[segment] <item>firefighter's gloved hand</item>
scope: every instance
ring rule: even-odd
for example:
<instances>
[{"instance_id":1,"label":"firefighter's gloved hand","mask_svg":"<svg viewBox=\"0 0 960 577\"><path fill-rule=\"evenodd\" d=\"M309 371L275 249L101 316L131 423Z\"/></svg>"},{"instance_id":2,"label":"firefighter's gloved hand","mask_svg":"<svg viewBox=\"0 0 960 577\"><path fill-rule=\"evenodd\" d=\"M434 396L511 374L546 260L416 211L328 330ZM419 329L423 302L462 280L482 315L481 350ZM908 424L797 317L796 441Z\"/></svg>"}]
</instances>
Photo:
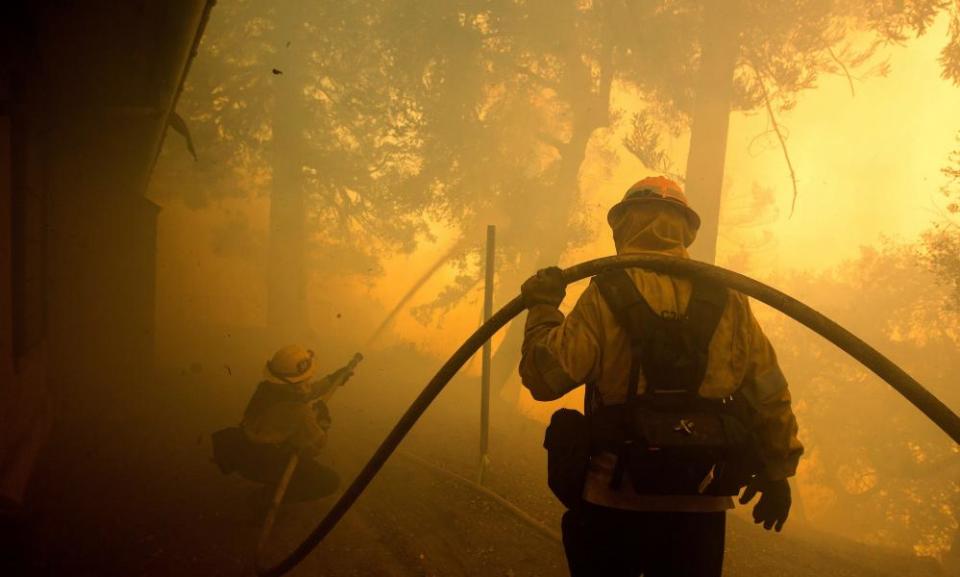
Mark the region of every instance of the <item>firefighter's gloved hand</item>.
<instances>
[{"instance_id":1,"label":"firefighter's gloved hand","mask_svg":"<svg viewBox=\"0 0 960 577\"><path fill-rule=\"evenodd\" d=\"M345 384L354 374L354 373L351 367L347 366L337 370L331 375L335 383L336 382L340 382L341 384Z\"/></svg>"},{"instance_id":2,"label":"firefighter's gloved hand","mask_svg":"<svg viewBox=\"0 0 960 577\"><path fill-rule=\"evenodd\" d=\"M538 271L535 275L526 280L521 287L521 292L526 308L541 304L558 307L566 295L566 285L560 267L549 267Z\"/></svg>"},{"instance_id":3,"label":"firefighter's gloved hand","mask_svg":"<svg viewBox=\"0 0 960 577\"><path fill-rule=\"evenodd\" d=\"M787 519L792 502L790 486L786 479L772 481L758 475L747 487L739 500L742 505L750 502L758 492L762 493L760 499L753 509L753 517L756 524L763 524L764 529L768 530L772 528L779 533Z\"/></svg>"}]
</instances>

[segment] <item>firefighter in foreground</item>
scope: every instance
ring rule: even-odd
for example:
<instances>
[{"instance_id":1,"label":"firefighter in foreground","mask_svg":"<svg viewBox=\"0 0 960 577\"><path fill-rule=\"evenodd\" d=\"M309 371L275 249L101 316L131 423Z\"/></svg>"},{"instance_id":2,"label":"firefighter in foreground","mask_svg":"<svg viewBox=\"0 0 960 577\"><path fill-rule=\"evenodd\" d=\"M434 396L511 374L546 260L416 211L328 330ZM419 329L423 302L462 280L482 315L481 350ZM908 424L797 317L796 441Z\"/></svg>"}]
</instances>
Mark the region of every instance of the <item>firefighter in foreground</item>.
<instances>
[{"instance_id":1,"label":"firefighter in foreground","mask_svg":"<svg viewBox=\"0 0 960 577\"><path fill-rule=\"evenodd\" d=\"M333 493L340 486L337 473L314 459L325 444L331 420L327 402L335 391L351 377L362 356L358 354L347 365L320 379L315 379L318 370L313 351L298 345L291 345L278 350L266 364L263 381L259 384L247 406L240 426L224 429L213 434L214 459L224 473L238 472L242 476L265 486L256 496L254 507L263 512L292 454L297 453L301 458L285 493L285 503L315 500Z\"/></svg>"},{"instance_id":2,"label":"firefighter in foreground","mask_svg":"<svg viewBox=\"0 0 960 577\"><path fill-rule=\"evenodd\" d=\"M639 269L612 271L595 277L566 318L558 309L566 293L560 269L548 267L523 283L522 291L528 310L520 371L524 386L541 402L556 399L585 383L585 415L565 408L554 413L544 441L548 454L548 483L568 509L561 522L564 545L572 576L720 577L723 563L726 510L733 508L733 498L746 486L739 502L746 504L760 493L752 517L766 529L782 530L792 504L788 477L794 475L802 451L786 380L745 296L702 281L695 282ZM700 222L677 183L656 176L636 183L607 215L618 254L657 254L688 258L687 248L694 241Z\"/></svg>"}]
</instances>

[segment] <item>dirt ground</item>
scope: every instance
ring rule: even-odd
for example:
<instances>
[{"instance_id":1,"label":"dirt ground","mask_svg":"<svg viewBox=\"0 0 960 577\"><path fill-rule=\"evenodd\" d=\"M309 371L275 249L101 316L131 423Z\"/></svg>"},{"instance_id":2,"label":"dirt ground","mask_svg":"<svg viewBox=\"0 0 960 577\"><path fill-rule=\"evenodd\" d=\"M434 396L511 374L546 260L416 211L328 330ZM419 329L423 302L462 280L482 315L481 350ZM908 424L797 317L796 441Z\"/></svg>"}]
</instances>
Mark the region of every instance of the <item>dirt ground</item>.
<instances>
[{"instance_id":1,"label":"dirt ground","mask_svg":"<svg viewBox=\"0 0 960 577\"><path fill-rule=\"evenodd\" d=\"M123 435L110 434L110 427L80 434L64 425L55 435L30 495L30 576L231 576L252 574L252 557L259 526L249 502L255 487L241 478L223 476L209 461L209 432L236 421L254 384L201 373L179 372L165 376L165 398L146 400L130 409L126 419L112 424ZM293 574L339 576L559 576L567 574L561 545L517 518L496 501L399 454L392 459L334 531ZM728 525L727 575L731 577L825 575L843 577L938 575L937 565L900 552L860 546L793 524L782 534L768 534L733 514ZM386 391L372 377L383 372L371 363L366 379L361 373L331 403L334 421L331 440L323 459L349 482L422 385L413 378ZM545 485L545 457L541 448L542 425L519 416L497 402L492 414L491 464L486 485L556 531L562 510ZM467 478L476 476L478 453L476 381L466 378L453 383L401 447L401 452L412 453ZM269 551L274 557L293 547L332 504L333 497L317 503L287 507L281 514Z\"/></svg>"}]
</instances>

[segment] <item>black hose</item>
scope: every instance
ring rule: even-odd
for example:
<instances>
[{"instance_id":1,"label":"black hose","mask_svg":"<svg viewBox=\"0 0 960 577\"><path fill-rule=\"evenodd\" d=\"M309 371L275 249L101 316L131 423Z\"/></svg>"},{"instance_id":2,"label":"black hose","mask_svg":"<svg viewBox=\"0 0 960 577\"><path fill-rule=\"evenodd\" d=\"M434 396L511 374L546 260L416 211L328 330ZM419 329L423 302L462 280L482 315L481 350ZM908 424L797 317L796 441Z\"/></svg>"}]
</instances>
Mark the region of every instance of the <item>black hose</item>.
<instances>
[{"instance_id":1,"label":"black hose","mask_svg":"<svg viewBox=\"0 0 960 577\"><path fill-rule=\"evenodd\" d=\"M804 304L771 287L743 275L716 266L687 259L656 255L619 255L584 262L564 270L564 279L568 284L612 269L641 268L672 275L710 280L763 302L791 317L827 339L882 378L929 418L956 442L960 444L960 418L938 399L898 366L860 339L836 323ZM486 341L525 309L521 297L516 297L504 306L474 332L443 365L400 419L358 475L326 515L300 545L282 561L271 567L256 567L257 574L263 577L281 576L303 560L325 537L352 506L413 426L449 381Z\"/></svg>"}]
</instances>

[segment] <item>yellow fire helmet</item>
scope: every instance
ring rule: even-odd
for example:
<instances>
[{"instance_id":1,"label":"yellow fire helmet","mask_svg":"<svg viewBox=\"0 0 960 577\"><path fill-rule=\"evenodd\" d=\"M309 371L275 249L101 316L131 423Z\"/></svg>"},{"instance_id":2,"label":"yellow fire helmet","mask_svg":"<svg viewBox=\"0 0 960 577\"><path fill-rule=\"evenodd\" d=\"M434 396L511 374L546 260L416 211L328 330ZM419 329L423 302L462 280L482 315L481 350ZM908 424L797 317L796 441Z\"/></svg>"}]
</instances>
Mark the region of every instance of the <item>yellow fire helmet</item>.
<instances>
[{"instance_id":1,"label":"yellow fire helmet","mask_svg":"<svg viewBox=\"0 0 960 577\"><path fill-rule=\"evenodd\" d=\"M295 384L307 382L316 374L317 368L314 357L314 352L300 345L292 344L279 349L266 364L264 371L264 376L268 381L279 384Z\"/></svg>"}]
</instances>

